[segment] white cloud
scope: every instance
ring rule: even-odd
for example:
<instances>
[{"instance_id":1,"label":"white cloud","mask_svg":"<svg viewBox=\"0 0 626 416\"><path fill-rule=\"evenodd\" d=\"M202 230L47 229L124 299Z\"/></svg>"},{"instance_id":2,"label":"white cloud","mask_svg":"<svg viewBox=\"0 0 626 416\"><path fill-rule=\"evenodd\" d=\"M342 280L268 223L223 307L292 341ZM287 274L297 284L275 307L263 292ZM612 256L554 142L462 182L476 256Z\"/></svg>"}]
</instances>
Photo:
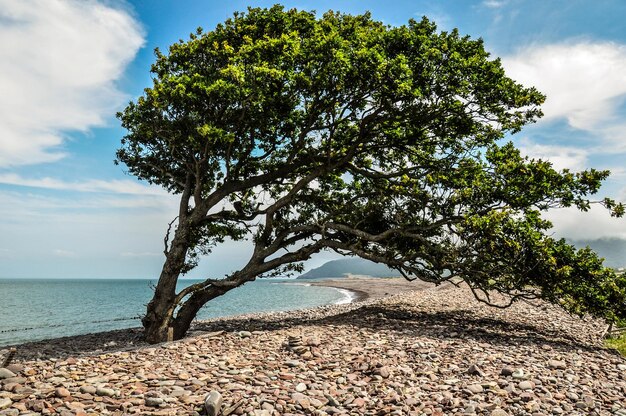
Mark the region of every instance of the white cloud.
<instances>
[{"instance_id":1,"label":"white cloud","mask_svg":"<svg viewBox=\"0 0 626 416\"><path fill-rule=\"evenodd\" d=\"M608 211L599 205L595 205L587 212L582 212L574 208L568 208L554 209L549 211L545 214L545 218L551 221L554 226L554 231L557 237L564 237L579 240L597 239L601 238L612 237L626 238L626 221L622 218L617 218L611 217Z\"/></svg>"},{"instance_id":2,"label":"white cloud","mask_svg":"<svg viewBox=\"0 0 626 416\"><path fill-rule=\"evenodd\" d=\"M513 56L503 58L503 64L509 76L525 85L534 86L547 95L546 101L542 108L545 114L544 120L565 118L572 127L590 131L616 121L616 115L620 101L626 93L626 46L610 42L579 41L527 47L519 51Z\"/></svg>"},{"instance_id":3,"label":"white cloud","mask_svg":"<svg viewBox=\"0 0 626 416\"><path fill-rule=\"evenodd\" d=\"M523 155L536 159L549 160L557 170L568 169L575 171L584 170L587 166L587 159L588 151L579 148L564 146L540 144L533 142L527 138L523 138L518 145L519 148Z\"/></svg>"},{"instance_id":4,"label":"white cloud","mask_svg":"<svg viewBox=\"0 0 626 416\"><path fill-rule=\"evenodd\" d=\"M126 98L114 84L144 42L142 27L125 11L94 0L0 0L0 92L0 167L39 163L57 160L65 156L60 147L64 140L64 131L84 131L91 127L101 125Z\"/></svg>"},{"instance_id":5,"label":"white cloud","mask_svg":"<svg viewBox=\"0 0 626 416\"><path fill-rule=\"evenodd\" d=\"M33 179L25 178L13 173L0 174L0 183L19 186L59 190L64 190L80 192L98 192L141 195L168 195L164 189L154 186L145 186L136 181L128 180L88 180L80 182L68 182L48 177Z\"/></svg>"},{"instance_id":6,"label":"white cloud","mask_svg":"<svg viewBox=\"0 0 626 416\"><path fill-rule=\"evenodd\" d=\"M508 1L502 0L484 0L482 4L486 7L488 8L497 9L502 7L506 5Z\"/></svg>"}]
</instances>

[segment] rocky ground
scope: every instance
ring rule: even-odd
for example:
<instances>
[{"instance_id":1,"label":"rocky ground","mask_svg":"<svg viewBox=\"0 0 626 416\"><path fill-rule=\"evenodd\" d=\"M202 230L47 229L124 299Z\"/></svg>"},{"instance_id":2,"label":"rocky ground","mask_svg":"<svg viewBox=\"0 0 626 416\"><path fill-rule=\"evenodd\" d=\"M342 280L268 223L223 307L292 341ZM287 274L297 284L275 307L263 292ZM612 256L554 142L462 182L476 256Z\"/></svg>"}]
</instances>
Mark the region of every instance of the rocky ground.
<instances>
[{"instance_id":1,"label":"rocky ground","mask_svg":"<svg viewBox=\"0 0 626 416\"><path fill-rule=\"evenodd\" d=\"M218 392L224 403L217 401L222 415L492 415L626 415L626 360L613 351L602 348L599 337L603 327L598 321L576 319L549 305L520 303L502 311L477 303L466 289L449 286L399 294L348 305L331 306L296 312L243 316L197 324L191 336L181 341L145 347L133 330L79 338L21 346L15 363L0 372L0 415L29 415L50 414L73 415L205 415L204 401L210 391Z\"/></svg>"}]
</instances>

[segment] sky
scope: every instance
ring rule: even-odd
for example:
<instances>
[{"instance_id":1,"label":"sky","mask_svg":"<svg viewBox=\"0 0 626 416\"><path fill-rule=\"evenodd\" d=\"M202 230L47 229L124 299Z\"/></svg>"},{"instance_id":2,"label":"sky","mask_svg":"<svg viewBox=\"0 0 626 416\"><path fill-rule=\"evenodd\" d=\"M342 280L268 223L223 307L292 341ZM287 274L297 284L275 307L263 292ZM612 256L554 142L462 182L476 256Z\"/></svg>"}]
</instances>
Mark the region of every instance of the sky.
<instances>
[{"instance_id":1,"label":"sky","mask_svg":"<svg viewBox=\"0 0 626 416\"><path fill-rule=\"evenodd\" d=\"M156 46L165 52L169 45L187 37L199 26L207 30L249 6L271 7L276 1L147 0L0 0L0 211L0 278L157 278L163 261L163 234L176 214L176 197L138 181L112 162L124 132L114 115L151 85L149 70ZM613 171L600 195L626 201L626 36L626 2L622 0L560 0L324 1L283 1L285 7L323 12L331 9L356 15L369 10L376 19L395 26L426 16L437 23L439 30L458 28L461 34L483 38L492 57L500 57L509 76L526 85L534 86L547 95L543 119L511 137L525 155L549 159L556 167L579 170L591 167ZM564 208L546 214L554 223L553 235L572 239L613 237L626 238L626 219L612 219L600 208L584 214ZM200 265L189 277L220 277L238 267L247 259L251 249L245 244L225 243ZM336 256L323 252L305 264L314 268Z\"/></svg>"}]
</instances>

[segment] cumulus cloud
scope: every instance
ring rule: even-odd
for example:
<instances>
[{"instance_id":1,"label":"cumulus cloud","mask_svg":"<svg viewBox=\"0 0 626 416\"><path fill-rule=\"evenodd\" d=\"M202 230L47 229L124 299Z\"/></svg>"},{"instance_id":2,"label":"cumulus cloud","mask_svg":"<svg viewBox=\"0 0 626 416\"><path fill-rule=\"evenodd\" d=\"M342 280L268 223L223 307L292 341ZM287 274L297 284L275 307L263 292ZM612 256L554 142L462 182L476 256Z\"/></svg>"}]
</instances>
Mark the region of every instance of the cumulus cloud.
<instances>
[{"instance_id":1,"label":"cumulus cloud","mask_svg":"<svg viewBox=\"0 0 626 416\"><path fill-rule=\"evenodd\" d=\"M518 51L515 55L506 57L502 60L508 75L526 85L534 86L547 95L543 110L545 114L544 120L565 118L572 127L588 131L617 122L616 117L621 100L626 93L626 46L610 42L579 41L526 47Z\"/></svg>"},{"instance_id":2,"label":"cumulus cloud","mask_svg":"<svg viewBox=\"0 0 626 416\"><path fill-rule=\"evenodd\" d=\"M568 169L575 171L584 170L587 166L587 157L588 153L586 150L574 147L563 146L542 144L533 142L527 138L523 138L518 145L518 146L523 155L536 159L549 160L556 170Z\"/></svg>"},{"instance_id":3,"label":"cumulus cloud","mask_svg":"<svg viewBox=\"0 0 626 416\"><path fill-rule=\"evenodd\" d=\"M19 175L11 173L0 174L0 184L4 184L28 187L81 192L97 192L127 194L144 195L168 195L166 191L161 188L154 186L146 186L131 180L89 180L78 182L69 182L47 177L35 179L25 178Z\"/></svg>"},{"instance_id":4,"label":"cumulus cloud","mask_svg":"<svg viewBox=\"0 0 626 416\"><path fill-rule=\"evenodd\" d=\"M63 157L62 145L67 131L85 131L94 126L103 125L107 118L126 98L114 84L145 41L142 27L127 11L96 0L0 0L0 92L0 167L5 167L54 161Z\"/></svg>"}]
</instances>

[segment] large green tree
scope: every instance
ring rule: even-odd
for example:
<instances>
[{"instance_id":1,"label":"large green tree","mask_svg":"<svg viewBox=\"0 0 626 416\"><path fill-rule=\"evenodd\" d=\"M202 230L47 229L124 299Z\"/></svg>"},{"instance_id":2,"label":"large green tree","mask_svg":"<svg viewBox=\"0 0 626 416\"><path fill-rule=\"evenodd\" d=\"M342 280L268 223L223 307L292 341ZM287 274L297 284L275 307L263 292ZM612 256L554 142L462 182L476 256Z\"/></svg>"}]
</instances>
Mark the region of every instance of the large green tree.
<instances>
[{"instance_id":1,"label":"large green tree","mask_svg":"<svg viewBox=\"0 0 626 416\"><path fill-rule=\"evenodd\" d=\"M578 313L590 312L611 318L625 315L624 285L590 250L579 250L545 235L550 226L539 214L548 208L574 206L586 211L607 172L592 170L577 173L555 170L549 162L524 158L512 144L498 141L539 118L543 95L533 88L525 88L506 76L498 59L490 59L481 41L460 36L457 31L437 33L435 25L426 19L391 28L366 15L354 16L331 12L321 15L278 7L250 10L235 15L206 34L199 30L188 39L172 45L166 55L158 51L152 70L154 84L117 116L128 131L116 156L134 175L180 196L180 209L165 238L165 263L143 322L148 342L165 341L169 327L177 340L185 334L199 309L210 300L259 277L284 273L323 249L385 263L408 278L440 283L453 276L464 280L481 300L489 302L489 293L494 290L519 298L545 298ZM195 267L197 260L226 239L249 239L252 248L245 266L222 279L211 278L176 292L177 279ZM602 203L619 215L623 207L605 199Z\"/></svg>"}]
</instances>

